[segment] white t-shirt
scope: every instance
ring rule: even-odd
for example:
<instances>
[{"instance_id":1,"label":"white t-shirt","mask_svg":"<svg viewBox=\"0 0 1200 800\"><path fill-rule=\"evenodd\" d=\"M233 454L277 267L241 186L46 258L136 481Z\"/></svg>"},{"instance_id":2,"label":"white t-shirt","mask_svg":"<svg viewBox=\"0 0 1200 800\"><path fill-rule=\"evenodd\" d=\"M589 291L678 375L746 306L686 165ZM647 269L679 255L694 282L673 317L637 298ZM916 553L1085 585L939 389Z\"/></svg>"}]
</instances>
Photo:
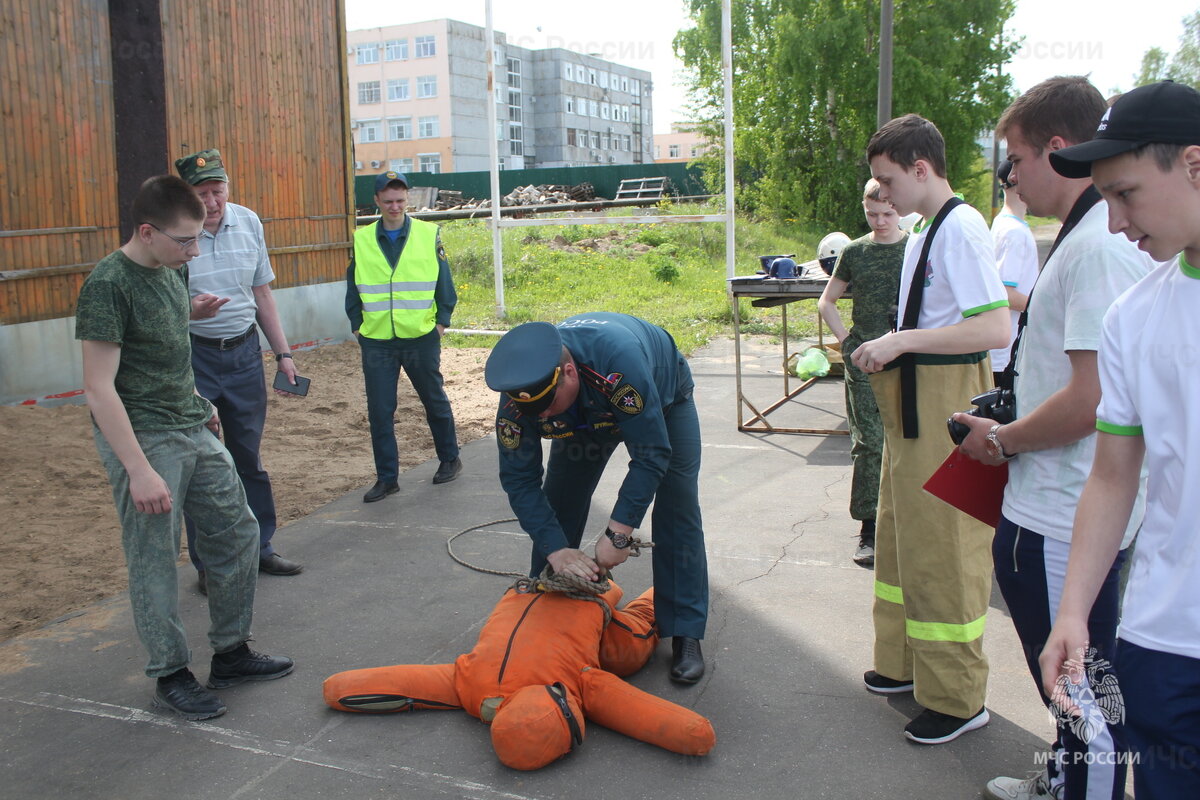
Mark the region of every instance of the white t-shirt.
<instances>
[{"instance_id":1,"label":"white t-shirt","mask_svg":"<svg viewBox=\"0 0 1200 800\"><path fill-rule=\"evenodd\" d=\"M995 251L995 258L1002 283L1027 296L1038 277L1039 267L1037 245L1028 224L1025 220L1005 211L993 219L991 230ZM1010 310L1011 324L1011 334L1008 346L990 351L993 372L1002 372L1009 363L1012 341L1016 335L1020 311Z\"/></svg>"},{"instance_id":2,"label":"white t-shirt","mask_svg":"<svg viewBox=\"0 0 1200 800\"><path fill-rule=\"evenodd\" d=\"M191 296L202 293L231 298L212 318L190 321L190 330L193 334L210 338L227 338L243 334L256 319L257 306L253 293L254 287L270 283L275 277L270 264L261 221L254 211L233 203L227 203L216 236L206 230L202 231L198 241L200 255L188 263L188 285Z\"/></svg>"},{"instance_id":3,"label":"white t-shirt","mask_svg":"<svg viewBox=\"0 0 1200 800\"><path fill-rule=\"evenodd\" d=\"M924 278L926 282L918 325L922 330L947 327L984 311L1007 306L1007 297L994 263L994 248L987 224L977 210L964 203L952 210L942 223L933 241ZM898 295L898 315L902 323L910 285L930 226L926 226L920 233L909 237Z\"/></svg>"},{"instance_id":4,"label":"white t-shirt","mask_svg":"<svg viewBox=\"0 0 1200 800\"><path fill-rule=\"evenodd\" d=\"M1200 490L1200 382L1200 271L1178 261L1161 265L1117 301L1105 316L1099 361L1102 396L1096 428L1106 433L1144 436L1150 478L1144 524L1137 540L1125 595L1119 636L1129 642L1147 648L1200 660Z\"/></svg>"},{"instance_id":5,"label":"white t-shirt","mask_svg":"<svg viewBox=\"0 0 1200 800\"><path fill-rule=\"evenodd\" d=\"M1030 413L1067 384L1072 374L1067 350L1098 350L1104 314L1118 297L1152 270L1155 264L1123 236L1110 233L1107 227L1107 205L1103 200L1088 211L1045 264L1030 300L1030 314L1018 355L1015 387L1018 418ZM1096 438L1094 434L1062 447L1022 453L1009 463L1009 479L1004 496L1002 513L1016 524L1053 539L1070 543L1076 507L1092 465ZM1145 499L1144 480L1122 546L1127 546L1138 529L1144 510Z\"/></svg>"}]
</instances>

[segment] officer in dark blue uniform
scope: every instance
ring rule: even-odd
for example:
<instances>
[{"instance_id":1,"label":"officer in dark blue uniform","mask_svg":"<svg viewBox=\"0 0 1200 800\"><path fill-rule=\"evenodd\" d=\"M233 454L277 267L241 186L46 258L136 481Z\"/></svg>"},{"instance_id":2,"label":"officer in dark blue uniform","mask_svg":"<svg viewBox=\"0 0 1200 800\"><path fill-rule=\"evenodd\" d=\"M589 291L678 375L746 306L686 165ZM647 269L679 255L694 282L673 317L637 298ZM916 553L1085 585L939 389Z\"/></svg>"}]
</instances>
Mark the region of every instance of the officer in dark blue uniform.
<instances>
[{"instance_id":1,"label":"officer in dark blue uniform","mask_svg":"<svg viewBox=\"0 0 1200 800\"><path fill-rule=\"evenodd\" d=\"M699 640L704 636L708 605L708 579L697 487L701 441L690 370L670 335L663 329L630 315L598 311L573 317L556 326L543 322L525 323L505 334L490 354L485 371L487 386L502 393L496 422L501 481L520 524L534 541L531 574L536 576L548 562L557 573L570 573L593 580L628 557L629 540L652 502L653 566L656 620L662 637L673 637L672 681L695 684L705 672ZM579 549L593 494L612 452L624 442L631 461L603 537L597 541L594 560ZM550 458L543 483L542 438L552 439Z\"/></svg>"}]
</instances>

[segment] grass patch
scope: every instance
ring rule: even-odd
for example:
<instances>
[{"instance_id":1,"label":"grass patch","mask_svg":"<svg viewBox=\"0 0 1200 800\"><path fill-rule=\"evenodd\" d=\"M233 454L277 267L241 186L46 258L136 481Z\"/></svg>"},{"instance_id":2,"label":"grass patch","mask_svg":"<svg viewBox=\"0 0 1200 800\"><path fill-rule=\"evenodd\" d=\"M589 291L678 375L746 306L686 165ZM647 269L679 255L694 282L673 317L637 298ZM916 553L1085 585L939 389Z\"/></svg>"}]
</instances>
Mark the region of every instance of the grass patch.
<instances>
[{"instance_id":1,"label":"grass patch","mask_svg":"<svg viewBox=\"0 0 1200 800\"><path fill-rule=\"evenodd\" d=\"M503 330L529 320L557 322L575 314L591 311L617 311L642 317L669 330L685 355L716 337L731 335L732 312L726 289L724 223L555 226L503 229L502 238L504 259L506 319L496 317L491 234L486 221L466 220L440 223L442 237L460 295L453 322L454 327ZM737 216L735 273L745 275L757 271L759 254L797 253L799 260L808 260L824 232L792 220L764 221ZM759 309L742 300L740 312L746 332L782 335L780 309ZM792 304L788 330L792 338L815 336L815 300ZM710 205L664 206L661 213L720 213ZM479 346L484 343L478 336L450 335L447 346ZM608 214L633 216L633 209L612 209Z\"/></svg>"}]
</instances>

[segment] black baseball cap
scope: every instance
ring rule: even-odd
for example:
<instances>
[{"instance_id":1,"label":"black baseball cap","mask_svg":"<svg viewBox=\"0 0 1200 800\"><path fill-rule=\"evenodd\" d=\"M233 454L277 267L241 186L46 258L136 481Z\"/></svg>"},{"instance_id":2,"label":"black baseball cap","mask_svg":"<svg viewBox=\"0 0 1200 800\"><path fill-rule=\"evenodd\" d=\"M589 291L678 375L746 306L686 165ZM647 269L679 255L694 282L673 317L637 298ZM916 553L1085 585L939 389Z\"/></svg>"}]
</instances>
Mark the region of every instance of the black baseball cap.
<instances>
[{"instance_id":1,"label":"black baseball cap","mask_svg":"<svg viewBox=\"0 0 1200 800\"><path fill-rule=\"evenodd\" d=\"M1092 140L1049 153L1050 162L1055 171L1067 178L1090 177L1093 162L1124 154L1150 143L1200 145L1200 92L1187 85L1165 80L1137 88L1123 95L1106 111Z\"/></svg>"},{"instance_id":2,"label":"black baseball cap","mask_svg":"<svg viewBox=\"0 0 1200 800\"><path fill-rule=\"evenodd\" d=\"M563 344L559 329L548 322L529 322L517 326L504 335L492 350L485 366L485 381L492 390L501 392L516 403L522 414L535 417L552 404L561 378L560 362Z\"/></svg>"}]
</instances>

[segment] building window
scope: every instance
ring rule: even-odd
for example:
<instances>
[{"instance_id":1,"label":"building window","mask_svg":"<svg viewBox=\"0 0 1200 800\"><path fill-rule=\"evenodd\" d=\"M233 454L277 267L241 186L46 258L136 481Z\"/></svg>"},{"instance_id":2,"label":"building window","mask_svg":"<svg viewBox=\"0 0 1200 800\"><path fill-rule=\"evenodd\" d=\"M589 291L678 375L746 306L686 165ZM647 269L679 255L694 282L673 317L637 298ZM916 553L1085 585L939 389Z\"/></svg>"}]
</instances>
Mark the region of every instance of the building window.
<instances>
[{"instance_id":1,"label":"building window","mask_svg":"<svg viewBox=\"0 0 1200 800\"><path fill-rule=\"evenodd\" d=\"M356 45L356 65L364 65L378 63L379 59L379 47L378 43L365 43Z\"/></svg>"},{"instance_id":2,"label":"building window","mask_svg":"<svg viewBox=\"0 0 1200 800\"><path fill-rule=\"evenodd\" d=\"M606 150L610 150L610 137L608 133L601 134L601 140L600 149Z\"/></svg>"},{"instance_id":3,"label":"building window","mask_svg":"<svg viewBox=\"0 0 1200 800\"><path fill-rule=\"evenodd\" d=\"M588 69L588 83L593 86L598 85L598 75L597 70L593 69Z\"/></svg>"},{"instance_id":4,"label":"building window","mask_svg":"<svg viewBox=\"0 0 1200 800\"><path fill-rule=\"evenodd\" d=\"M427 116L419 117L418 124L418 138L433 138L439 136L439 118L436 116Z\"/></svg>"},{"instance_id":5,"label":"building window","mask_svg":"<svg viewBox=\"0 0 1200 800\"><path fill-rule=\"evenodd\" d=\"M359 121L359 143L362 144L372 143L381 141L379 120Z\"/></svg>"},{"instance_id":6,"label":"building window","mask_svg":"<svg viewBox=\"0 0 1200 800\"><path fill-rule=\"evenodd\" d=\"M573 64L568 63L564 65L564 76L565 80L569 81L573 81L574 79Z\"/></svg>"},{"instance_id":7,"label":"building window","mask_svg":"<svg viewBox=\"0 0 1200 800\"><path fill-rule=\"evenodd\" d=\"M599 73L599 86L605 89L609 88L609 73L603 71Z\"/></svg>"},{"instance_id":8,"label":"building window","mask_svg":"<svg viewBox=\"0 0 1200 800\"><path fill-rule=\"evenodd\" d=\"M385 61L399 61L408 59L408 39L389 40L385 44Z\"/></svg>"},{"instance_id":9,"label":"building window","mask_svg":"<svg viewBox=\"0 0 1200 800\"><path fill-rule=\"evenodd\" d=\"M359 104L375 104L380 102L380 81L358 82L358 100Z\"/></svg>"},{"instance_id":10,"label":"building window","mask_svg":"<svg viewBox=\"0 0 1200 800\"><path fill-rule=\"evenodd\" d=\"M522 121L521 102L521 93L511 91L508 93L509 113L509 120L520 123Z\"/></svg>"},{"instance_id":11,"label":"building window","mask_svg":"<svg viewBox=\"0 0 1200 800\"><path fill-rule=\"evenodd\" d=\"M608 103L600 103L600 114L601 118L606 120L611 119L610 106Z\"/></svg>"},{"instance_id":12,"label":"building window","mask_svg":"<svg viewBox=\"0 0 1200 800\"><path fill-rule=\"evenodd\" d=\"M639 80L635 79L631 79L631 93L635 96L640 96L641 92L641 85Z\"/></svg>"},{"instance_id":13,"label":"building window","mask_svg":"<svg viewBox=\"0 0 1200 800\"><path fill-rule=\"evenodd\" d=\"M565 109L566 113L575 113L575 99L570 96L565 96Z\"/></svg>"},{"instance_id":14,"label":"building window","mask_svg":"<svg viewBox=\"0 0 1200 800\"><path fill-rule=\"evenodd\" d=\"M640 108L636 106L632 108L631 119L633 123L638 123L641 121Z\"/></svg>"},{"instance_id":15,"label":"building window","mask_svg":"<svg viewBox=\"0 0 1200 800\"><path fill-rule=\"evenodd\" d=\"M419 154L419 172L439 174L441 170L441 153L433 153L431 154Z\"/></svg>"},{"instance_id":16,"label":"building window","mask_svg":"<svg viewBox=\"0 0 1200 800\"><path fill-rule=\"evenodd\" d=\"M416 78L417 86L417 98L429 98L437 96L437 75L430 75L428 76L420 76Z\"/></svg>"},{"instance_id":17,"label":"building window","mask_svg":"<svg viewBox=\"0 0 1200 800\"><path fill-rule=\"evenodd\" d=\"M589 110L589 115L594 118L599 116L599 106L598 102L593 100L588 100Z\"/></svg>"},{"instance_id":18,"label":"building window","mask_svg":"<svg viewBox=\"0 0 1200 800\"><path fill-rule=\"evenodd\" d=\"M400 118L393 118L388 120L388 139L391 141L399 141L412 139L412 117L402 117Z\"/></svg>"},{"instance_id":19,"label":"building window","mask_svg":"<svg viewBox=\"0 0 1200 800\"><path fill-rule=\"evenodd\" d=\"M497 120L496 127L496 141L503 141L504 137L504 123Z\"/></svg>"},{"instance_id":20,"label":"building window","mask_svg":"<svg viewBox=\"0 0 1200 800\"><path fill-rule=\"evenodd\" d=\"M521 63L520 59L512 58L507 58L508 82L509 87L520 90L521 86Z\"/></svg>"},{"instance_id":21,"label":"building window","mask_svg":"<svg viewBox=\"0 0 1200 800\"><path fill-rule=\"evenodd\" d=\"M409 79L404 78L400 79L388 79L387 84L387 98L388 102L406 101L410 99Z\"/></svg>"},{"instance_id":22,"label":"building window","mask_svg":"<svg viewBox=\"0 0 1200 800\"><path fill-rule=\"evenodd\" d=\"M629 79L626 77L621 77L621 86L620 88L622 92L629 93Z\"/></svg>"},{"instance_id":23,"label":"building window","mask_svg":"<svg viewBox=\"0 0 1200 800\"><path fill-rule=\"evenodd\" d=\"M420 36L414 37L415 58L425 58L434 57L436 53L435 37L431 35L427 36Z\"/></svg>"},{"instance_id":24,"label":"building window","mask_svg":"<svg viewBox=\"0 0 1200 800\"><path fill-rule=\"evenodd\" d=\"M631 135L627 134L623 136L624 142L624 151L631 151L632 147L632 140Z\"/></svg>"},{"instance_id":25,"label":"building window","mask_svg":"<svg viewBox=\"0 0 1200 800\"><path fill-rule=\"evenodd\" d=\"M501 48L497 46L493 48L493 64L497 66L505 64L505 60Z\"/></svg>"},{"instance_id":26,"label":"building window","mask_svg":"<svg viewBox=\"0 0 1200 800\"><path fill-rule=\"evenodd\" d=\"M413 160L410 158L399 158L389 160L389 168L390 170L404 173L412 170L413 166Z\"/></svg>"},{"instance_id":27,"label":"building window","mask_svg":"<svg viewBox=\"0 0 1200 800\"><path fill-rule=\"evenodd\" d=\"M621 121L629 122L630 118L630 110L629 106L621 106Z\"/></svg>"},{"instance_id":28,"label":"building window","mask_svg":"<svg viewBox=\"0 0 1200 800\"><path fill-rule=\"evenodd\" d=\"M599 148L599 131L590 131L590 137L591 147L595 149Z\"/></svg>"},{"instance_id":29,"label":"building window","mask_svg":"<svg viewBox=\"0 0 1200 800\"><path fill-rule=\"evenodd\" d=\"M566 144L569 146L577 146L577 134L576 129L568 128L566 131Z\"/></svg>"},{"instance_id":30,"label":"building window","mask_svg":"<svg viewBox=\"0 0 1200 800\"><path fill-rule=\"evenodd\" d=\"M670 144L669 147L668 157L673 158L678 158L680 153L680 146L677 144Z\"/></svg>"},{"instance_id":31,"label":"building window","mask_svg":"<svg viewBox=\"0 0 1200 800\"><path fill-rule=\"evenodd\" d=\"M513 140L510 143L510 154L516 156L523 156L523 144L521 141Z\"/></svg>"}]
</instances>

